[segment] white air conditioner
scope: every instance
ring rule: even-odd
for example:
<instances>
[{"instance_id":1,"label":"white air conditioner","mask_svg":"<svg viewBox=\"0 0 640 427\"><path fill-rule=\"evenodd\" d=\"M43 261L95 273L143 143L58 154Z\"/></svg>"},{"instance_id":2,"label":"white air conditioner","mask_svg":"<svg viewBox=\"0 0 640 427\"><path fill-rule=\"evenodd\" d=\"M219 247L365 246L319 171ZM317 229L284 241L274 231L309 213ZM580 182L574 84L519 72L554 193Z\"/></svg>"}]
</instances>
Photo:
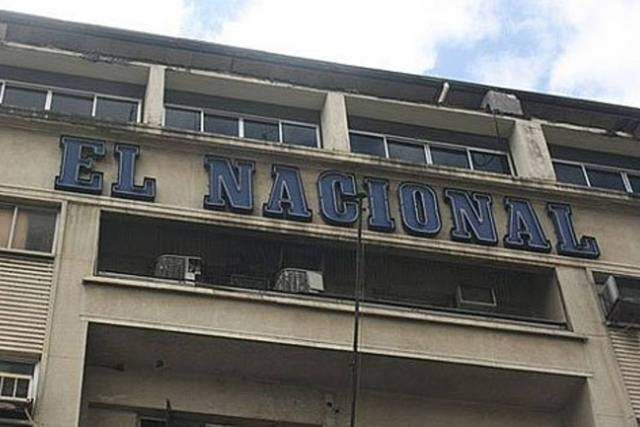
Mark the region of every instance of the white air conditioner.
<instances>
[{"instance_id":1,"label":"white air conditioner","mask_svg":"<svg viewBox=\"0 0 640 427\"><path fill-rule=\"evenodd\" d=\"M292 293L320 293L324 292L324 287L323 276L321 272L292 268L285 268L278 273L274 288L274 290Z\"/></svg>"},{"instance_id":2,"label":"white air conditioner","mask_svg":"<svg viewBox=\"0 0 640 427\"><path fill-rule=\"evenodd\" d=\"M176 255L162 255L157 258L155 268L155 276L161 278L165 278L191 282L197 281L201 275L202 269L202 261L200 257Z\"/></svg>"},{"instance_id":3,"label":"white air conditioner","mask_svg":"<svg viewBox=\"0 0 640 427\"><path fill-rule=\"evenodd\" d=\"M13 374L13 373L0 372L0 402L5 403L28 403L31 399L32 375Z\"/></svg>"},{"instance_id":4,"label":"white air conditioner","mask_svg":"<svg viewBox=\"0 0 640 427\"><path fill-rule=\"evenodd\" d=\"M600 293L603 303L607 320L614 322L625 323L640 323L640 280L611 276L609 276L600 290Z\"/></svg>"},{"instance_id":5,"label":"white air conditioner","mask_svg":"<svg viewBox=\"0 0 640 427\"><path fill-rule=\"evenodd\" d=\"M478 311L493 312L497 310L497 303L495 293L492 287L487 287L468 285L458 285L456 292L456 303L457 307L462 309Z\"/></svg>"}]
</instances>

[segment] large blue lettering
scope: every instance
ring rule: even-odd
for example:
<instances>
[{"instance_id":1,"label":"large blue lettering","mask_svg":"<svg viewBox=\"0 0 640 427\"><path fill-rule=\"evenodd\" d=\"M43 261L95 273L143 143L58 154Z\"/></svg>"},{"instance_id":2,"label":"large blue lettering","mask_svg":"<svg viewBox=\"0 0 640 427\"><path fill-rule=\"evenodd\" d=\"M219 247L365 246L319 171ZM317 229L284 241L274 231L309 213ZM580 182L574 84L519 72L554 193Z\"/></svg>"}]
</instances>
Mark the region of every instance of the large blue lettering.
<instances>
[{"instance_id":1,"label":"large blue lettering","mask_svg":"<svg viewBox=\"0 0 640 427\"><path fill-rule=\"evenodd\" d=\"M263 215L268 217L288 219L307 222L312 220L312 213L308 206L298 168L282 165L272 165L272 172L273 184L269 200L263 206Z\"/></svg>"},{"instance_id":2,"label":"large blue lettering","mask_svg":"<svg viewBox=\"0 0 640 427\"><path fill-rule=\"evenodd\" d=\"M450 233L451 239L457 241L475 243L486 245L497 245L498 241L492 209L492 205L493 201L491 195L484 193L469 192L457 189L445 189L444 194L447 201L450 204L453 218L453 226Z\"/></svg>"},{"instance_id":3,"label":"large blue lettering","mask_svg":"<svg viewBox=\"0 0 640 427\"><path fill-rule=\"evenodd\" d=\"M431 237L436 235L441 229L441 222L436 195L432 189L428 185L406 182L399 185L398 192L403 227L407 233L414 235Z\"/></svg>"},{"instance_id":4,"label":"large blue lettering","mask_svg":"<svg viewBox=\"0 0 640 427\"><path fill-rule=\"evenodd\" d=\"M155 197L156 184L155 179L151 178L145 177L142 185L135 185L135 169L136 161L139 156L140 150L138 146L126 144L116 144L114 154L115 158L119 160L118 171L118 178L117 182L112 184L111 191L112 196L128 199L147 201L154 201Z\"/></svg>"},{"instance_id":5,"label":"large blue lettering","mask_svg":"<svg viewBox=\"0 0 640 427\"><path fill-rule=\"evenodd\" d=\"M101 172L97 172L93 171L94 161L104 158L106 151L104 141L75 137L63 136L60 140L60 146L62 150L62 155L60 171L59 175L55 177L54 185L54 189L92 194L101 194L103 187L103 176Z\"/></svg>"},{"instance_id":6,"label":"large blue lettering","mask_svg":"<svg viewBox=\"0 0 640 427\"><path fill-rule=\"evenodd\" d=\"M389 184L387 180L376 178L365 178L364 182L367 190L369 207L368 228L372 230L384 232L393 232L395 229L395 220L391 218L388 192Z\"/></svg>"},{"instance_id":7,"label":"large blue lettering","mask_svg":"<svg viewBox=\"0 0 640 427\"><path fill-rule=\"evenodd\" d=\"M558 203L547 203L547 211L554 224L557 240L556 250L558 254L576 257L589 258L597 259L600 255L598 243L594 237L584 236L578 240L575 231L571 216L572 216L571 208L568 204Z\"/></svg>"},{"instance_id":8,"label":"large blue lettering","mask_svg":"<svg viewBox=\"0 0 640 427\"><path fill-rule=\"evenodd\" d=\"M538 218L530 202L527 200L515 198L505 197L504 202L508 217L507 232L503 240L504 246L508 248L521 249L546 253L551 251L551 245L546 237Z\"/></svg>"},{"instance_id":9,"label":"large blue lettering","mask_svg":"<svg viewBox=\"0 0 640 427\"><path fill-rule=\"evenodd\" d=\"M255 169L255 164L251 161L236 161L234 166L229 159L212 156L205 156L204 165L209 174L209 194L204 197L203 207L207 209L218 210L229 210L233 212L244 213L251 213L253 210L253 176Z\"/></svg>"},{"instance_id":10,"label":"large blue lettering","mask_svg":"<svg viewBox=\"0 0 640 427\"><path fill-rule=\"evenodd\" d=\"M358 204L355 198L357 192L355 176L334 171L326 171L319 176L318 181L318 189L320 201L320 212L323 219L330 224L344 226L349 226L356 222L358 215Z\"/></svg>"}]
</instances>

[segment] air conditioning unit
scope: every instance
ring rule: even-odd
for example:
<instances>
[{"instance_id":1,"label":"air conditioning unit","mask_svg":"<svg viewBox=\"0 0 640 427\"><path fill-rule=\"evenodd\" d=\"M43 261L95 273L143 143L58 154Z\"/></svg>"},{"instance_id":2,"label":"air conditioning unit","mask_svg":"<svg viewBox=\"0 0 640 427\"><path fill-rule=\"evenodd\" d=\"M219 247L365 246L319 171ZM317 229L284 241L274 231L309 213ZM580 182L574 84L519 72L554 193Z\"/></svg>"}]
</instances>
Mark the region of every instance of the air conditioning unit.
<instances>
[{"instance_id":1,"label":"air conditioning unit","mask_svg":"<svg viewBox=\"0 0 640 427\"><path fill-rule=\"evenodd\" d=\"M22 375L10 373L0 372L0 403L21 403L25 404L30 402L32 376L28 375Z\"/></svg>"},{"instance_id":2,"label":"air conditioning unit","mask_svg":"<svg viewBox=\"0 0 640 427\"><path fill-rule=\"evenodd\" d=\"M324 287L323 276L321 272L292 268L285 268L278 273L274 288L274 290L291 293L320 293L324 292Z\"/></svg>"},{"instance_id":3,"label":"air conditioning unit","mask_svg":"<svg viewBox=\"0 0 640 427\"><path fill-rule=\"evenodd\" d=\"M515 116L523 116L523 112L521 104L516 95L493 90L489 90L485 95L481 103L481 108L490 112L510 115Z\"/></svg>"},{"instance_id":4,"label":"air conditioning unit","mask_svg":"<svg viewBox=\"0 0 640 427\"><path fill-rule=\"evenodd\" d=\"M616 277L611 274L606 280L600 291L605 311L606 319L611 322L632 324L633 323L640 323L640 280L621 277Z\"/></svg>"},{"instance_id":5,"label":"air conditioning unit","mask_svg":"<svg viewBox=\"0 0 640 427\"><path fill-rule=\"evenodd\" d=\"M195 282L200 278L202 270L202 262L201 257L176 255L162 255L156 259L155 273L155 277L172 279L191 282Z\"/></svg>"},{"instance_id":6,"label":"air conditioning unit","mask_svg":"<svg viewBox=\"0 0 640 427\"><path fill-rule=\"evenodd\" d=\"M458 285L456 292L456 304L457 308L476 311L493 312L497 311L497 302L493 288L480 286L466 285Z\"/></svg>"}]
</instances>

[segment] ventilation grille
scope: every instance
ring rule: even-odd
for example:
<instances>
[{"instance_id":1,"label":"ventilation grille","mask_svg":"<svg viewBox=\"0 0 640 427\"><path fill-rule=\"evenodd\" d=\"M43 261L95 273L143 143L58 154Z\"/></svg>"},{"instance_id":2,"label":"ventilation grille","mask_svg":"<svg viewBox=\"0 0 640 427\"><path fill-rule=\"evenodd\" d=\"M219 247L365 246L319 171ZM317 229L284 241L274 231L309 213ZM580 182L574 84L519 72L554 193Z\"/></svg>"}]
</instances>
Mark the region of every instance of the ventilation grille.
<instances>
[{"instance_id":1,"label":"ventilation grille","mask_svg":"<svg viewBox=\"0 0 640 427\"><path fill-rule=\"evenodd\" d=\"M633 329L609 328L609 333L627 391L637 418L640 418L640 330Z\"/></svg>"}]
</instances>

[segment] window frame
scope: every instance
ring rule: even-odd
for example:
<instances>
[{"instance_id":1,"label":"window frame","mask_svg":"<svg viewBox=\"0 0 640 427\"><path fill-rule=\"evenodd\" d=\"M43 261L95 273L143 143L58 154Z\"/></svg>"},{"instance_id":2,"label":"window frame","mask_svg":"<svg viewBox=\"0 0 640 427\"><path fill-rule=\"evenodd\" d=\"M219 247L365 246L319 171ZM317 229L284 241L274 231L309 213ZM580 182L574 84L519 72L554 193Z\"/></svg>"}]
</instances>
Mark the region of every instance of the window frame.
<instances>
[{"instance_id":1,"label":"window frame","mask_svg":"<svg viewBox=\"0 0 640 427\"><path fill-rule=\"evenodd\" d=\"M136 121L127 122L116 122L120 123L138 124L141 123L142 113L142 100L137 98L127 97L99 92L93 92L57 86L51 86L18 81L9 79L0 79L0 106L4 106L4 96L6 85L27 89L41 90L46 92L45 104L41 110L34 110L56 113L55 111L51 110L52 100L55 93L63 94L64 95L90 97L92 98L92 104L91 113L89 117L99 121L113 122L109 120L104 120L96 117L97 103L99 98L103 98L120 101L132 102L136 104ZM72 115L75 117L87 117L83 116Z\"/></svg>"},{"instance_id":2,"label":"window frame","mask_svg":"<svg viewBox=\"0 0 640 427\"><path fill-rule=\"evenodd\" d=\"M198 112L200 116L200 129L195 131L209 135L215 135L230 138L236 138L249 139L253 141L281 144L289 146L293 146L311 148L322 148L322 144L319 125L311 123L250 114L238 113L232 111L228 111L206 108L189 106L181 104L164 103L162 126L166 128L166 109L171 108L188 110ZM308 127L315 129L316 147L311 147L283 142L283 125L287 124ZM245 137L245 133L244 124L245 120L250 120L269 122L274 123L278 125L278 141L271 141ZM232 118L238 120L238 136L233 136L204 131L204 119L207 114L216 116ZM186 131L194 131L194 130L171 128Z\"/></svg>"},{"instance_id":3,"label":"window frame","mask_svg":"<svg viewBox=\"0 0 640 427\"><path fill-rule=\"evenodd\" d=\"M0 361L8 363L25 364L31 365L33 368L33 372L31 375L25 374L17 374L5 372L0 372L3 377L8 377L16 379L29 379L29 387L26 399L33 401L36 401L36 394L40 373L40 361L24 360L9 358L2 358ZM15 397L12 398L3 396L3 399L14 401L21 401L26 398L19 398ZM14 395L17 387L17 380L14 389Z\"/></svg>"},{"instance_id":4,"label":"window frame","mask_svg":"<svg viewBox=\"0 0 640 427\"><path fill-rule=\"evenodd\" d=\"M42 206L8 202L4 201L0 201L0 207L6 207L13 208L11 223L8 238L7 247L0 247L0 252L9 252L29 255L50 256L55 256L58 238L58 234L60 219L60 209L53 207ZM13 243L19 210L20 208L28 210L42 211L55 213L54 227L51 248L49 252L39 251L26 249L14 248Z\"/></svg>"},{"instance_id":5,"label":"window frame","mask_svg":"<svg viewBox=\"0 0 640 427\"><path fill-rule=\"evenodd\" d=\"M349 129L349 135L353 133L365 136L382 138L386 159L401 161L409 163L408 161L390 158L388 145L390 139L394 142L411 144L416 145L422 145L425 151L426 166L431 166L452 168L458 170L465 170L503 176L515 176L512 161L509 152L491 149L473 147L445 142L391 135L367 131L355 130ZM431 152L431 146L460 150L464 150L466 154L469 167L468 169L451 166L434 164ZM475 169L472 159L471 152L485 153L505 156L507 160L508 169L508 174L486 171ZM354 154L361 154L352 151L351 140L349 136L349 144L350 152ZM412 163L417 165L423 163ZM362 154L369 156L369 154Z\"/></svg>"},{"instance_id":6,"label":"window frame","mask_svg":"<svg viewBox=\"0 0 640 427\"><path fill-rule=\"evenodd\" d=\"M560 181L556 181L564 185L569 185L581 188L589 188L604 191L612 191L617 193L640 194L640 192L634 192L631 183L629 179L629 175L638 176L640 177L640 170L636 171L637 170L619 168L606 165L602 165L588 162L583 162L560 159L552 159L552 163L564 164L567 165L580 167L587 186ZM587 172L587 168L590 168L600 170L607 172L613 172L621 176L625 189L624 191L613 189L593 186Z\"/></svg>"}]
</instances>

